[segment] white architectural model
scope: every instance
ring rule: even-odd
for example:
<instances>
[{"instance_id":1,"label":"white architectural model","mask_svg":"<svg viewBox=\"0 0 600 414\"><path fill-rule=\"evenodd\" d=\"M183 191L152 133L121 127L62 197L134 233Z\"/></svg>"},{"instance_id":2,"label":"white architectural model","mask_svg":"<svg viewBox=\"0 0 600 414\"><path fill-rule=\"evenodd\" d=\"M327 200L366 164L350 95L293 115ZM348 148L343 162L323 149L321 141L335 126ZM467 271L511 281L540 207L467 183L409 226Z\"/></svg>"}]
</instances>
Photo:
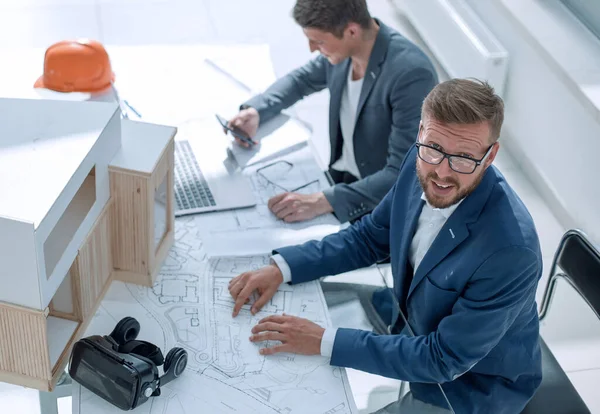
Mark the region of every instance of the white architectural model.
<instances>
[{"instance_id":1,"label":"white architectural model","mask_svg":"<svg viewBox=\"0 0 600 414\"><path fill-rule=\"evenodd\" d=\"M80 338L113 279L151 286L173 241L174 225L173 204L173 140L177 128L122 120L117 103L6 99L0 99L0 381L51 391L67 363L73 343Z\"/></svg>"}]
</instances>

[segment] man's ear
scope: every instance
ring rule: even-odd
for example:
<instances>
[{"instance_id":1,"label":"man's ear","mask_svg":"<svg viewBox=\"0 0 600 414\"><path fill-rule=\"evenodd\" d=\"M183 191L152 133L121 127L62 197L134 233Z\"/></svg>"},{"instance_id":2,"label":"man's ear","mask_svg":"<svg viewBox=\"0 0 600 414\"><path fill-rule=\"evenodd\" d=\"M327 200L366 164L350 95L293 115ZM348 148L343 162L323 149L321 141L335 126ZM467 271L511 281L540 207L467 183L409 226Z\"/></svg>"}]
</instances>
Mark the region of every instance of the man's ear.
<instances>
[{"instance_id":1,"label":"man's ear","mask_svg":"<svg viewBox=\"0 0 600 414\"><path fill-rule=\"evenodd\" d=\"M352 22L350 23L349 23L344 31L344 34L348 36L350 38L357 38L358 35L359 37L360 31L360 25L356 23Z\"/></svg>"},{"instance_id":2,"label":"man's ear","mask_svg":"<svg viewBox=\"0 0 600 414\"><path fill-rule=\"evenodd\" d=\"M488 157L485 162L484 169L487 169L493 162L495 158L500 147L500 143L499 142L495 142L493 148L492 148Z\"/></svg>"}]
</instances>

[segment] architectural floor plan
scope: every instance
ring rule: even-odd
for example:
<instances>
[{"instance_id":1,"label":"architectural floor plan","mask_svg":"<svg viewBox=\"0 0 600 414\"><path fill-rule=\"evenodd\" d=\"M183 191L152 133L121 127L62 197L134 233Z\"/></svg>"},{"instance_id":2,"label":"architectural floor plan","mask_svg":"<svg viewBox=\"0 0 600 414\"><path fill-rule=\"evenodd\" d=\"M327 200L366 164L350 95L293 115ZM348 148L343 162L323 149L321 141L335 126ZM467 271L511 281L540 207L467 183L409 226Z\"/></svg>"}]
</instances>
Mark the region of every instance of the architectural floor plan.
<instances>
[{"instance_id":1,"label":"architectural floor plan","mask_svg":"<svg viewBox=\"0 0 600 414\"><path fill-rule=\"evenodd\" d=\"M252 344L248 339L252 327L262 318L268 315L285 313L310 319L323 326L330 326L327 309L320 286L315 282L295 286L283 285L261 312L252 317L247 304L236 318L232 318L233 301L226 287L230 279L243 272L261 267L268 263L268 256L229 257L208 259L204 254L193 218L176 221L176 242L156 283L151 289L117 282L113 283L85 335L108 334L122 317L133 316L141 323L140 339L147 340L159 345L165 355L174 346L184 347L189 353L188 366L183 376L162 388L162 396L153 398L136 409L134 413L161 414L230 413L293 414L297 413L342 414L352 413L356 410L345 370L330 366L324 357L281 354L266 357L259 354L259 348L270 344ZM75 383L74 390L74 413L89 414L122 412Z\"/></svg>"}]
</instances>

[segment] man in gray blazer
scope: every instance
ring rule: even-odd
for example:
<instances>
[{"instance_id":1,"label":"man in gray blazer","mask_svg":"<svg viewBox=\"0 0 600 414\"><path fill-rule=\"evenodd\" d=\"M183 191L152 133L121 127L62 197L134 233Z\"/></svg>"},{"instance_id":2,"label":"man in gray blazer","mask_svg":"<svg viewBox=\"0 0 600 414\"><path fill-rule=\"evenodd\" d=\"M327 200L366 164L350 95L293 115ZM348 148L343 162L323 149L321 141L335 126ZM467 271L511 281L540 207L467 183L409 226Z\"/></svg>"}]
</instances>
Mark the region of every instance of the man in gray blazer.
<instances>
[{"instance_id":1,"label":"man in gray blazer","mask_svg":"<svg viewBox=\"0 0 600 414\"><path fill-rule=\"evenodd\" d=\"M423 100L437 82L436 72L428 57L415 45L391 28L370 16L365 0L297 0L293 12L294 19L302 28L308 39L311 52L318 50L320 55L277 81L264 92L243 104L239 113L230 120L230 125L240 128L251 136L256 134L259 124L267 121L306 96L326 88L330 90L329 127L331 152L329 171L336 184L322 192L311 194L285 193L273 197L268 204L271 211L286 222L306 220L332 211L341 222L352 221L369 212L380 202L396 181L404 156L416 139Z\"/></svg>"}]
</instances>

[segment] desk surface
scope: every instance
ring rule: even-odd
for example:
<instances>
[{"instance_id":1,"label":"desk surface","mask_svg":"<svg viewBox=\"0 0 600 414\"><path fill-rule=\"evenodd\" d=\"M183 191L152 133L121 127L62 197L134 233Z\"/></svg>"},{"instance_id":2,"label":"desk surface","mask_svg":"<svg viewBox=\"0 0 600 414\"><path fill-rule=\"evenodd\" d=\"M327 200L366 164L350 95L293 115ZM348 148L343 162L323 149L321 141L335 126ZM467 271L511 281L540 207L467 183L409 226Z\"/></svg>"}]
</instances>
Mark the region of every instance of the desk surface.
<instances>
[{"instance_id":1,"label":"desk surface","mask_svg":"<svg viewBox=\"0 0 600 414\"><path fill-rule=\"evenodd\" d=\"M169 414L195 413L201 405L208 412L280 413L308 412L314 407L337 414L354 413L355 406L345 370L330 366L325 358L293 355L261 356L255 346L247 340L252 325L268 314L285 312L305 317L327 327L332 323L318 282L291 287L286 284L260 314L253 316L244 310L236 319L231 318L232 301L226 288L228 280L239 273L265 265L268 261L266 254L274 247L321 236L339 229L339 223L331 214L309 223L286 224L273 218L265 205L268 198L280 191L257 178L255 171L261 163L243 170L249 176L260 203L255 208L185 217L176 220L176 242L164 264L157 283L150 289L114 281L85 335L108 334L123 316L135 316L141 323L140 339L155 342L165 353L174 346L183 346L189 351L190 361L184 376L164 387L162 396L139 408L138 412ZM116 85L121 98L128 101L142 116L142 121L177 126L191 119L213 117L215 112L229 117L249 94L248 89L232 84L227 75L206 65L207 58L238 78L252 90L261 90L275 79L267 48L262 46L228 47L191 46L163 47L108 47L117 79ZM319 190L328 184L308 147L284 156L286 160L293 162L296 175L290 179L311 181L316 178ZM75 383L73 390L73 413L90 414L112 412L112 407ZM252 256L209 258L209 254L248 254Z\"/></svg>"},{"instance_id":2,"label":"desk surface","mask_svg":"<svg viewBox=\"0 0 600 414\"><path fill-rule=\"evenodd\" d=\"M218 249L227 247L239 251L239 245L246 246L244 253L255 256L234 264L225 259L231 273L263 264L259 255L269 246L275 247L325 235L338 229L339 223L324 222L285 226L275 225L254 229L250 224L261 218L262 212L258 208L228 216L227 212L208 214L177 220L177 243L167 259L161 282L151 289L117 283L113 284L100 311L86 334L110 332L118 320L132 309L137 312L141 303L152 304L156 309L167 306L160 319L148 311L135 316L143 320L140 338L156 342L165 352L177 343L197 343L204 338L221 338L218 328L208 336L194 335L190 329L179 330L182 324L197 324L197 310L205 305L200 299L216 300L227 299L227 295L205 296L207 292L215 291L205 283L212 267L206 259L207 247ZM198 117L212 116L217 111L226 116L235 112L245 92L239 86L226 93L212 82L210 88L201 82L199 66L208 58L240 80L253 91L261 91L275 79L267 46L171 46L107 47L117 76L116 84L122 99L128 100L143 117L143 121L173 125ZM196 412L198 406L208 406L207 412L233 412L230 408L206 398L223 395L242 412L269 412L283 406L286 412L303 412L306 404L338 414L354 411L354 402L344 370L334 369L328 365L319 363L319 358L284 357L276 360L274 368L252 377L252 387L232 392L233 387L240 386L239 379L221 371L214 375L202 375L205 371L190 372L191 380L182 379L172 383L175 388L169 391L171 397L179 390L185 398L158 398L153 405L148 404L135 411L153 414L185 413L183 404ZM83 100L91 98L85 94L64 95L32 89L32 84L42 71L44 49L13 52L11 61L21 63L7 66L8 73L0 81L2 96ZM84 391L76 383L73 388L73 414L106 413L100 399ZM290 389L289 384L324 369L331 372L326 381L314 382L298 391L298 387ZM221 358L227 370L245 370L246 364L239 365L230 349ZM353 273L368 273L374 284L380 284L381 278L375 269L363 269ZM234 223L228 232L210 227L211 223L220 225L226 222ZM166 338L159 334L165 332L184 332L184 336ZM207 361L205 355L197 352L196 368ZM182 250L187 251L186 264L196 268L185 273ZM353 274L336 276L336 281L352 281ZM308 284L304 286L322 298L321 289ZM328 311L316 318L329 324ZM224 78L214 72L205 79ZM320 299L310 305L319 312ZM337 405L329 406L333 394L338 401ZM111 100L112 96L100 96L96 100ZM256 405L257 400L270 401L266 404ZM238 335L241 344L244 339L240 329ZM246 228L235 227L240 223L246 223ZM233 325L225 324L230 334ZM386 278L390 284L390 273L386 271ZM257 372L243 372L242 377ZM401 409L403 413L416 411Z\"/></svg>"}]
</instances>

